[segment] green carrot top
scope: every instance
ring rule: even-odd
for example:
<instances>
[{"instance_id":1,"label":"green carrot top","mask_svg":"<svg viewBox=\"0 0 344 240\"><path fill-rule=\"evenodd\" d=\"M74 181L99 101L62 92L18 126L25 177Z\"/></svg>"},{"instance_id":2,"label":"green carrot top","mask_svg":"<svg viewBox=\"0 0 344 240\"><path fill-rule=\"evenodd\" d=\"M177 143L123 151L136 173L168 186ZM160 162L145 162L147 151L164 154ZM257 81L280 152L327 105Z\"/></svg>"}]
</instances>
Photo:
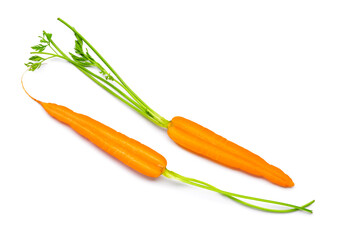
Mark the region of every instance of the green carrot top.
<instances>
[{"instance_id":1,"label":"green carrot top","mask_svg":"<svg viewBox=\"0 0 344 240\"><path fill-rule=\"evenodd\" d=\"M62 51L52 39L52 34L44 31L40 39L40 44L31 47L34 51L29 54L34 55L29 58L30 62L25 64L29 69L30 71L34 71L40 67L42 63L49 59L56 58L60 58L65 60L72 64L97 84L105 90L136 111L143 116L160 127L167 128L169 121L161 116L152 109L141 99L136 95L96 49L73 27L60 18L57 19L74 32L76 38L75 42L74 53L69 52L69 55ZM88 49L84 47L84 42L102 62L102 63L96 61L94 57L92 57ZM97 74L89 68L97 69L100 72Z\"/></svg>"}]
</instances>

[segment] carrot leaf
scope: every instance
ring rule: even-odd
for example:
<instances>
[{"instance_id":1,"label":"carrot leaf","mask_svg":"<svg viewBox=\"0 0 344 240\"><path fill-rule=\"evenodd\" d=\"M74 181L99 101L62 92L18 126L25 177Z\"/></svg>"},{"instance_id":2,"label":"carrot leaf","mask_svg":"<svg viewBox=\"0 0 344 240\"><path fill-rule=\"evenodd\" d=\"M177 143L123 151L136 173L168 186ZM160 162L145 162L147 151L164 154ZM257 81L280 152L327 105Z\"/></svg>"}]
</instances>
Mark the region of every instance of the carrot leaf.
<instances>
[{"instance_id":1,"label":"carrot leaf","mask_svg":"<svg viewBox=\"0 0 344 240\"><path fill-rule=\"evenodd\" d=\"M35 45L31 47L32 49L39 52L43 52L47 46L48 45L39 44L37 45Z\"/></svg>"},{"instance_id":2,"label":"carrot leaf","mask_svg":"<svg viewBox=\"0 0 344 240\"><path fill-rule=\"evenodd\" d=\"M137 96L99 53L83 36L67 23L61 19L57 19L74 32L75 38L74 53L69 52L69 55L62 51L52 39L52 34L44 31L40 38L39 44L33 46L32 49L35 51L30 53L35 55L29 58L29 62L25 64L29 69L31 71L35 71L47 60L53 58L59 58L65 60L73 65L98 85L111 94L149 120L159 126L166 128L170 122L158 114ZM90 54L96 54L97 59ZM97 70L99 74L97 74L92 70ZM45 58L41 55L49 56ZM89 48L85 48L86 44Z\"/></svg>"},{"instance_id":3,"label":"carrot leaf","mask_svg":"<svg viewBox=\"0 0 344 240\"><path fill-rule=\"evenodd\" d=\"M28 68L29 66L29 71L34 71L39 68L40 68L40 67L42 63L43 62L32 63L34 62L29 62L25 64Z\"/></svg>"},{"instance_id":4,"label":"carrot leaf","mask_svg":"<svg viewBox=\"0 0 344 240\"><path fill-rule=\"evenodd\" d=\"M30 56L29 60L39 62L37 61L41 61L45 59L39 56L35 55L31 57Z\"/></svg>"}]
</instances>

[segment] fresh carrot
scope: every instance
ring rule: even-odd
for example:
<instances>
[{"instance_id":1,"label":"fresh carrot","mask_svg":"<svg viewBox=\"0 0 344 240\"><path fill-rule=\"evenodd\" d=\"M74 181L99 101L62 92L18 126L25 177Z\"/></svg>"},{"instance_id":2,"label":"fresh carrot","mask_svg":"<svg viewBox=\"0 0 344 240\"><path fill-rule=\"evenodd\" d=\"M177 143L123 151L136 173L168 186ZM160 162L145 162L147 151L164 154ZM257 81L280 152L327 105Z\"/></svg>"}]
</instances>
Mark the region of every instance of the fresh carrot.
<instances>
[{"instance_id":1,"label":"fresh carrot","mask_svg":"<svg viewBox=\"0 0 344 240\"><path fill-rule=\"evenodd\" d=\"M34 100L42 106L47 113L59 121L71 127L75 131L109 154L118 159L131 168L149 177L159 177L165 170L167 163L165 158L157 152L135 140L124 135L85 115L79 114L63 106L52 103L48 103L42 102L32 97L28 94L23 86L25 92Z\"/></svg>"},{"instance_id":2,"label":"fresh carrot","mask_svg":"<svg viewBox=\"0 0 344 240\"><path fill-rule=\"evenodd\" d=\"M298 206L290 204L242 195L224 191L202 181L191 178L185 177L167 169L166 167L167 163L165 158L157 152L137 141L124 135L101 123L87 116L75 112L63 106L52 103L46 103L33 98L25 89L22 81L22 86L27 95L42 106L47 113L59 121L71 127L73 130L86 138L95 145L115 158L121 161L128 166L146 176L156 178L162 175L168 178L171 178L195 186L219 193L239 203L252 208L264 211L279 213L286 213L300 210L311 213L313 211L306 208L314 202L314 200L302 206ZM277 209L262 207L242 200L247 199L253 201L268 203L286 207L289 209Z\"/></svg>"},{"instance_id":3,"label":"fresh carrot","mask_svg":"<svg viewBox=\"0 0 344 240\"><path fill-rule=\"evenodd\" d=\"M32 47L35 51L30 54L38 54L30 57L31 62L25 64L33 71L39 68L44 61L55 57L63 59L71 63L98 85L146 118L158 126L168 129L168 135L179 145L189 150L230 168L237 169L268 180L273 183L283 187L292 187L294 184L290 177L278 168L269 164L260 157L201 126L189 120L180 117L176 117L171 121L166 120L152 109L136 95L96 49L74 28L61 19L57 19L72 30L76 37L75 46L75 53L69 53L69 56L60 49L52 39L52 34L44 32L42 36L39 44ZM97 56L103 63L105 67L91 56L88 50L85 50L84 44L86 44ZM91 67L99 70L100 75L90 70ZM51 51L46 51L49 47ZM47 56L45 59L41 56Z\"/></svg>"},{"instance_id":4,"label":"fresh carrot","mask_svg":"<svg viewBox=\"0 0 344 240\"><path fill-rule=\"evenodd\" d=\"M281 170L280 169L269 164L260 157L234 143L229 141L206 128L196 123L182 117L174 117L168 127L168 134L172 140L184 148L213 160L223 165L249 173L256 176L265 178L275 184L285 187L292 187L294 184L290 177Z\"/></svg>"}]
</instances>

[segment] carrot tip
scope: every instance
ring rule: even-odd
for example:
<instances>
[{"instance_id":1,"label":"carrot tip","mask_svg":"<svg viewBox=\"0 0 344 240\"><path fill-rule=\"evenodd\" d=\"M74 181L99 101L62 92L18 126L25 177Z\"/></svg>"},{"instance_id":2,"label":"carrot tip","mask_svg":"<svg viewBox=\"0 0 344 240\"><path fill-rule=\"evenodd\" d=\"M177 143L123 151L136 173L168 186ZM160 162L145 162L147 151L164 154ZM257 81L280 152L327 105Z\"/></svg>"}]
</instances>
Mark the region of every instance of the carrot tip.
<instances>
[{"instance_id":1,"label":"carrot tip","mask_svg":"<svg viewBox=\"0 0 344 240\"><path fill-rule=\"evenodd\" d=\"M42 102L36 99L29 94L26 90L23 83L23 79L24 75L29 69L27 69L22 75L21 80L21 84L23 89L28 96L33 100L40 104L42 104Z\"/></svg>"},{"instance_id":2,"label":"carrot tip","mask_svg":"<svg viewBox=\"0 0 344 240\"><path fill-rule=\"evenodd\" d=\"M288 181L287 179L283 185L285 187L289 187L287 188L292 187L295 185L293 181L289 178Z\"/></svg>"}]
</instances>

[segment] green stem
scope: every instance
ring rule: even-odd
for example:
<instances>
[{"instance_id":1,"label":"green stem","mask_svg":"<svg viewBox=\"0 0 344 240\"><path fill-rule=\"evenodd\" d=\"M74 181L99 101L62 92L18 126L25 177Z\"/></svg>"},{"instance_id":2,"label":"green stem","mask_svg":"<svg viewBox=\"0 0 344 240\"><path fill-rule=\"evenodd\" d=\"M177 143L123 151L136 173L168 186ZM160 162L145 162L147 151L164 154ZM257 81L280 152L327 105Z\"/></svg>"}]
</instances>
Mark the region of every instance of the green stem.
<instances>
[{"instance_id":1,"label":"green stem","mask_svg":"<svg viewBox=\"0 0 344 240\"><path fill-rule=\"evenodd\" d=\"M56 45L52 39L50 41L51 43L58 52L66 59L68 59L72 61L60 48ZM54 49L49 45L52 49L54 52Z\"/></svg>"},{"instance_id":2,"label":"green stem","mask_svg":"<svg viewBox=\"0 0 344 240\"><path fill-rule=\"evenodd\" d=\"M57 55L59 54L55 51L55 50L50 44L49 42L48 46L50 47L50 50L51 48L53 52Z\"/></svg>"},{"instance_id":3,"label":"green stem","mask_svg":"<svg viewBox=\"0 0 344 240\"><path fill-rule=\"evenodd\" d=\"M75 61L65 59L76 67L88 77L98 85L104 89L106 91L133 109L141 115L150 121L151 121L155 124L162 127L159 122L155 119L149 116L140 108L133 105L111 90L91 75L89 73L87 69L81 66L74 62ZM108 83L104 80L107 85Z\"/></svg>"},{"instance_id":4,"label":"green stem","mask_svg":"<svg viewBox=\"0 0 344 240\"><path fill-rule=\"evenodd\" d=\"M31 52L31 54L41 54L48 55L52 56L48 58L58 57L67 61L72 64L98 85L115 97L136 111L141 115L150 121L157 125L161 127L166 127L162 123L155 118L148 114L146 109L129 97L118 88L112 84L96 74L77 63L70 58L51 40L52 44L55 48L61 55L43 52ZM110 86L114 91L110 90L106 85ZM121 95L119 95L114 92L117 92ZM97 81L100 80L101 82ZM104 84L100 83L103 82ZM53 47L52 50L54 50Z\"/></svg>"},{"instance_id":5,"label":"green stem","mask_svg":"<svg viewBox=\"0 0 344 240\"><path fill-rule=\"evenodd\" d=\"M147 115L145 111L141 109L141 106L136 107L136 101L135 103L134 101L135 105L133 105L129 102L127 101L111 90L103 84L97 80L91 75L89 74L87 69L79 65L73 61L68 61L75 66L82 72L98 85L108 92L109 93L114 96L121 101L133 109L141 115L158 126L163 127L160 122L159 122L154 118L150 117L152 116ZM104 80L105 84L109 84L108 82ZM127 97L125 94L124 96L127 98Z\"/></svg>"},{"instance_id":6,"label":"green stem","mask_svg":"<svg viewBox=\"0 0 344 240\"><path fill-rule=\"evenodd\" d=\"M46 58L41 62L43 62L49 59L56 57L57 56L51 56Z\"/></svg>"},{"instance_id":7,"label":"green stem","mask_svg":"<svg viewBox=\"0 0 344 240\"><path fill-rule=\"evenodd\" d=\"M117 73L109 64L95 48L79 33L76 29L60 18L57 19L70 29L82 39L101 60L113 73L123 85L126 89L127 90L135 95L136 95L126 84L123 80Z\"/></svg>"},{"instance_id":8,"label":"green stem","mask_svg":"<svg viewBox=\"0 0 344 240\"><path fill-rule=\"evenodd\" d=\"M219 193L239 203L249 207L254 208L258 210L279 213L284 213L296 211L298 210L307 212L311 213L313 212L305 207L307 207L314 203L314 200L302 206L298 206L286 203L275 201L258 198L237 194L221 190L209 184L199 180L191 178L185 177L172 171L165 169L163 174L165 177L174 179L188 184ZM283 210L266 208L246 202L237 198L252 200L254 201L268 203L283 206L289 207L290 209Z\"/></svg>"},{"instance_id":9,"label":"green stem","mask_svg":"<svg viewBox=\"0 0 344 240\"><path fill-rule=\"evenodd\" d=\"M138 104L121 91L121 90L103 78L96 74L84 67L74 61L73 62L70 58L66 58L63 56L54 54L43 52L32 52L29 54L43 54L52 56L46 59L46 60L54 57L58 57L63 59L75 65L76 64L80 67L86 72L104 83L108 85L116 91L123 97L126 99L138 108L142 110L144 113L145 109L142 109L142 106Z\"/></svg>"},{"instance_id":10,"label":"green stem","mask_svg":"<svg viewBox=\"0 0 344 240\"><path fill-rule=\"evenodd\" d=\"M108 68L117 78L122 84L123 87L128 93L134 99L141 105L146 109L146 113L151 116L155 119L160 123L159 125L165 128L167 128L169 121L164 118L157 113L152 109L141 99L134 93L118 74L102 56L85 38L73 27L63 20L59 18L57 19L70 29L82 39L90 48L99 58Z\"/></svg>"},{"instance_id":11,"label":"green stem","mask_svg":"<svg viewBox=\"0 0 344 240\"><path fill-rule=\"evenodd\" d=\"M30 52L30 54L38 54L49 55L57 57L59 57L59 55L45 52Z\"/></svg>"},{"instance_id":12,"label":"green stem","mask_svg":"<svg viewBox=\"0 0 344 240\"><path fill-rule=\"evenodd\" d=\"M84 67L74 61L72 61L65 59L69 62L75 65L76 64L86 72L92 76L96 78L107 85L108 85L117 92L123 97L131 103L142 111L146 111L143 109L142 110L142 106L138 104L134 100L129 97L118 88L108 81L107 81L103 78L96 74ZM89 76L88 74L87 76Z\"/></svg>"}]
</instances>

